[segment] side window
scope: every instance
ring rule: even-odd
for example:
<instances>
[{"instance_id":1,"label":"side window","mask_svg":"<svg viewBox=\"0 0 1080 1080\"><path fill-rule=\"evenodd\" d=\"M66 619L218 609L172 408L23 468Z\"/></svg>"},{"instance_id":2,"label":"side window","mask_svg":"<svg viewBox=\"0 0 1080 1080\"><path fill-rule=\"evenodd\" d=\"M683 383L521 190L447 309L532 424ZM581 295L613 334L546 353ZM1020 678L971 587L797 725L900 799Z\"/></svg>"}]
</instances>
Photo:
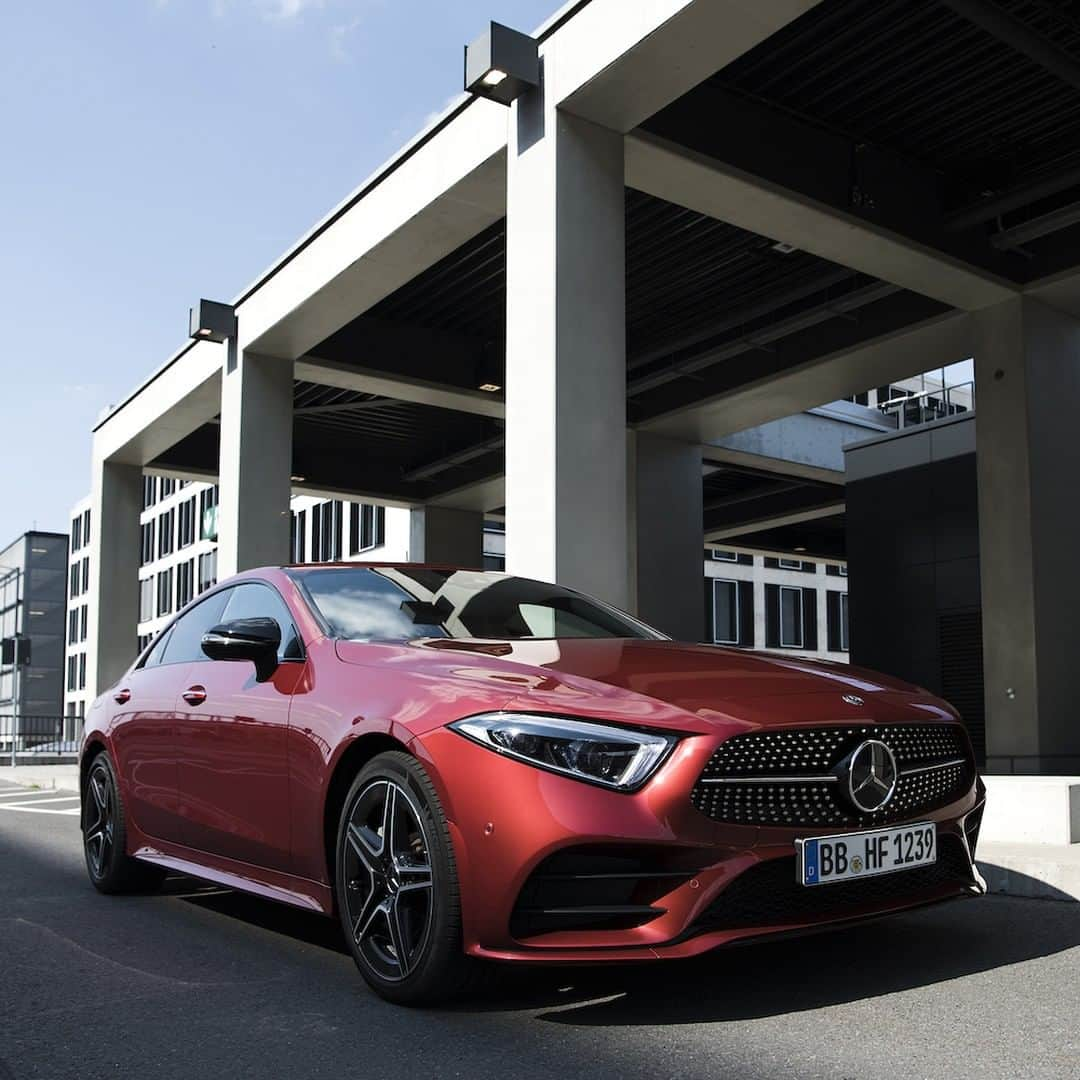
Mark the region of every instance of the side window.
<instances>
[{"instance_id":1,"label":"side window","mask_svg":"<svg viewBox=\"0 0 1080 1080\"><path fill-rule=\"evenodd\" d=\"M172 627L169 627L166 631L160 634L147 656L139 666L140 670L153 667L160 665L163 660L163 655L172 635Z\"/></svg>"},{"instance_id":2,"label":"side window","mask_svg":"<svg viewBox=\"0 0 1080 1080\"><path fill-rule=\"evenodd\" d=\"M265 584L250 582L237 585L232 591L221 621L228 621L247 618L270 617L275 619L281 629L282 638L279 650L279 659L297 659L303 657L303 649L290 612L276 590Z\"/></svg>"},{"instance_id":3,"label":"side window","mask_svg":"<svg viewBox=\"0 0 1080 1080\"><path fill-rule=\"evenodd\" d=\"M222 614L233 590L226 589L212 595L194 606L175 622L162 663L172 664L208 660L201 647L201 639L208 630L222 621Z\"/></svg>"}]
</instances>

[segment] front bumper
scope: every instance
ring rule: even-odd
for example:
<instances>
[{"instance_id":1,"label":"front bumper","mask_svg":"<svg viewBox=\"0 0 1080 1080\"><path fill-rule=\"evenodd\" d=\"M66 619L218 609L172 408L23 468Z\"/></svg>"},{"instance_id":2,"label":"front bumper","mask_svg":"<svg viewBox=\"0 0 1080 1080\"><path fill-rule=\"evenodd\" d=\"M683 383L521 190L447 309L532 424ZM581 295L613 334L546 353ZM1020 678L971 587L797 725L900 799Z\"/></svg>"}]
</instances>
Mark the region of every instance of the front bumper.
<instances>
[{"instance_id":1,"label":"front bumper","mask_svg":"<svg viewBox=\"0 0 1080 1080\"><path fill-rule=\"evenodd\" d=\"M937 823L940 856L931 873L912 871L807 889L795 883L795 839L836 830L721 824L693 808L688 795L719 740L707 737L687 737L643 790L630 796L550 773L490 751L444 728L418 738L413 748L430 772L449 818L461 891L464 946L467 954L494 959L531 962L612 962L687 957L748 938L808 931L985 891L972 859L983 792L979 781L960 799L917 818Z\"/></svg>"}]
</instances>

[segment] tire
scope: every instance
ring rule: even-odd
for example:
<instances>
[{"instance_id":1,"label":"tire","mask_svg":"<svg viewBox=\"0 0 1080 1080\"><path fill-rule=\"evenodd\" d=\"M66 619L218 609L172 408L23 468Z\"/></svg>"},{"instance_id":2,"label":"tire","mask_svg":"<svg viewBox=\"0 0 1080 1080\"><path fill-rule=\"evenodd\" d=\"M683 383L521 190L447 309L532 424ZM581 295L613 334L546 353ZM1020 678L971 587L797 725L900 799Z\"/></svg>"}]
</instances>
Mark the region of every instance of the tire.
<instances>
[{"instance_id":1,"label":"tire","mask_svg":"<svg viewBox=\"0 0 1080 1080\"><path fill-rule=\"evenodd\" d=\"M166 870L130 857L127 853L126 815L114 769L106 752L101 752L92 760L82 792L81 823L84 853L88 875L95 888L106 894L152 891L160 886L166 877Z\"/></svg>"},{"instance_id":2,"label":"tire","mask_svg":"<svg viewBox=\"0 0 1080 1080\"><path fill-rule=\"evenodd\" d=\"M403 752L386 752L375 757L357 775L345 801L338 828L335 865L335 897L346 941L360 972L371 988L386 1000L403 1005L433 1004L462 994L475 985L478 965L463 955L458 877L447 821L433 784L419 762Z\"/></svg>"}]
</instances>

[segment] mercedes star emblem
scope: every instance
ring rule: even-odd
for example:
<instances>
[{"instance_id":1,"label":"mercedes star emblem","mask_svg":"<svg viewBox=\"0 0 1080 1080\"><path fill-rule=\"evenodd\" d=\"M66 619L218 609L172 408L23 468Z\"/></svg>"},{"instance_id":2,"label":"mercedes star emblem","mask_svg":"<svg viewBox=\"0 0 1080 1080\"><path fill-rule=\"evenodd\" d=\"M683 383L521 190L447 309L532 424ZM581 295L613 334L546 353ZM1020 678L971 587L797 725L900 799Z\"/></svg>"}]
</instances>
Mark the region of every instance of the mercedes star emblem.
<instances>
[{"instance_id":1,"label":"mercedes star emblem","mask_svg":"<svg viewBox=\"0 0 1080 1080\"><path fill-rule=\"evenodd\" d=\"M842 698L843 701L848 704L859 708L865 704L864 699L855 694L845 694Z\"/></svg>"},{"instance_id":2,"label":"mercedes star emblem","mask_svg":"<svg viewBox=\"0 0 1080 1080\"><path fill-rule=\"evenodd\" d=\"M865 813L872 813L883 808L893 796L898 778L898 769L894 755L886 744L878 740L867 740L855 749L849 760L847 771L849 797L856 808Z\"/></svg>"}]
</instances>

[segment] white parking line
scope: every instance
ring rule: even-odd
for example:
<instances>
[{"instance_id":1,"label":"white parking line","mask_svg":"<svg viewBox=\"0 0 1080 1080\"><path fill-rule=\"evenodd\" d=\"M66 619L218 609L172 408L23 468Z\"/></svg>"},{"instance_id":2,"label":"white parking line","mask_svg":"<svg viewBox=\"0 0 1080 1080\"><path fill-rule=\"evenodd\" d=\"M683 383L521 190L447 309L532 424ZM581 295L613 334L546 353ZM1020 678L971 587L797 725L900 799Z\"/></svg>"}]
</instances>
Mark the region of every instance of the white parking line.
<instances>
[{"instance_id":1,"label":"white parking line","mask_svg":"<svg viewBox=\"0 0 1080 1080\"><path fill-rule=\"evenodd\" d=\"M0 799L20 797L27 798L27 797L44 796L53 794L53 790L35 790L23 788L0 791Z\"/></svg>"},{"instance_id":2,"label":"white parking line","mask_svg":"<svg viewBox=\"0 0 1080 1080\"><path fill-rule=\"evenodd\" d=\"M5 804L3 808L10 808L14 806L33 805L39 805L49 803L79 801L79 796L75 795L55 796L43 797L29 794L25 794L22 802Z\"/></svg>"},{"instance_id":3,"label":"white parking line","mask_svg":"<svg viewBox=\"0 0 1080 1080\"><path fill-rule=\"evenodd\" d=\"M0 810L16 812L36 813L60 815L78 815L80 812L80 807L76 807L63 809L54 809L40 808L34 805L19 805L5 804L0 806Z\"/></svg>"}]
</instances>

